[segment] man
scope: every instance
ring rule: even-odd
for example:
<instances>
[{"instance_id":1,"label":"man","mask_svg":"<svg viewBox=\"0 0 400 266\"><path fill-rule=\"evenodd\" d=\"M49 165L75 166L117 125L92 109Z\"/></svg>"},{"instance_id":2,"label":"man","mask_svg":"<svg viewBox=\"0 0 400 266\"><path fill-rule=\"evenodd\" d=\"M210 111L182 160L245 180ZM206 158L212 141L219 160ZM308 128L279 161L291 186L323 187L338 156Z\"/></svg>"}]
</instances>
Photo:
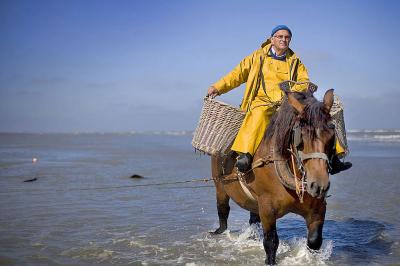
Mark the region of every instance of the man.
<instances>
[{"instance_id":1,"label":"man","mask_svg":"<svg viewBox=\"0 0 400 266\"><path fill-rule=\"evenodd\" d=\"M277 85L281 82L287 80L292 80L300 82L305 82L309 81L307 70L300 60L296 55L289 47L292 36L291 30L285 25L278 25L272 30L270 38L261 45L261 48L255 51L250 55L244 58L231 72L214 84L208 88L208 95L212 97L225 93L233 89L246 82L246 88L240 108L246 112L244 120L231 149L239 154L236 165L240 172L247 172L251 167L252 159L264 135L266 129L272 116L275 112L284 94ZM334 155L332 174L345 170L351 167L351 162L343 163ZM295 85L290 89L293 91L303 91L307 88L307 84ZM344 153L344 149L340 145L336 145L336 154Z\"/></svg>"}]
</instances>

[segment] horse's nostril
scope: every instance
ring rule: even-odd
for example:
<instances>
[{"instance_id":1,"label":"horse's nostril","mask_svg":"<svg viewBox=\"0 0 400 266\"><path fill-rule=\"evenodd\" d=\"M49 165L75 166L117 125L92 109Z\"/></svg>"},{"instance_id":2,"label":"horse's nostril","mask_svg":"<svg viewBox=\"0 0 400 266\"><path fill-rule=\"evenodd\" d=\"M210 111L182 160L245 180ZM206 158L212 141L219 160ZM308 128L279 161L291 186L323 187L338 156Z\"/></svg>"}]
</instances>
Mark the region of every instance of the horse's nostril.
<instances>
[{"instance_id":1,"label":"horse's nostril","mask_svg":"<svg viewBox=\"0 0 400 266\"><path fill-rule=\"evenodd\" d=\"M310 187L310 191L313 196L315 196L319 195L320 191L320 186L315 182L311 182Z\"/></svg>"},{"instance_id":2,"label":"horse's nostril","mask_svg":"<svg viewBox=\"0 0 400 266\"><path fill-rule=\"evenodd\" d=\"M321 187L320 186L316 186L316 195L319 195L321 191Z\"/></svg>"},{"instance_id":3,"label":"horse's nostril","mask_svg":"<svg viewBox=\"0 0 400 266\"><path fill-rule=\"evenodd\" d=\"M328 182L326 189L327 192L330 188L330 182Z\"/></svg>"}]
</instances>

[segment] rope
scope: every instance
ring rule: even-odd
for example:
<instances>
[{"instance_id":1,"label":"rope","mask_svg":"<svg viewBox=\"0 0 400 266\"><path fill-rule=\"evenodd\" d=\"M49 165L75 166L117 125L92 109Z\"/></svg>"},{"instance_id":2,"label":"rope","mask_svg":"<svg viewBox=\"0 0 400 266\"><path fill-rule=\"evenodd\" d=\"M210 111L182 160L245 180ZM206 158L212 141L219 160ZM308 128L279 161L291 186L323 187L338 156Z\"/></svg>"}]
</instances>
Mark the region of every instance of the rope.
<instances>
[{"instance_id":1,"label":"rope","mask_svg":"<svg viewBox=\"0 0 400 266\"><path fill-rule=\"evenodd\" d=\"M152 183L143 184L131 185L122 186L106 187L87 188L75 189L78 190L95 190L112 189L127 188L140 187L155 186L170 185L177 184L181 184L195 182L207 182L213 180L213 178L206 178L202 179L196 179L181 181L170 182Z\"/></svg>"},{"instance_id":2,"label":"rope","mask_svg":"<svg viewBox=\"0 0 400 266\"><path fill-rule=\"evenodd\" d=\"M121 186L99 187L77 188L63 189L47 190L41 189L37 189L31 190L29 191L44 192L52 191L57 192L78 191L99 190L115 189L128 188L144 187L157 186L169 185L182 184L196 182L208 182L214 180L213 178L202 178L200 179L196 179L181 181L170 182L150 183L145 184L127 185ZM13 190L9 191L0 191L0 193L21 192L26 192L26 190ZM178 188L198 188L196 187L175 187ZM214 187L212 186L198 186L201 187Z\"/></svg>"},{"instance_id":3,"label":"rope","mask_svg":"<svg viewBox=\"0 0 400 266\"><path fill-rule=\"evenodd\" d=\"M271 107L277 109L281 106L282 102L282 100L274 101L269 97L265 89L265 85L263 82L263 89L265 93L265 95L256 95L256 97L262 101L266 103L265 104L261 104L251 107L251 110L263 106ZM298 82L296 81L291 80L287 80L278 84L278 85L282 91L286 92L290 92L291 91L291 87L290 83L292 83L296 85L301 85L308 84L308 89L314 92L316 91L318 86L313 83L309 81ZM258 93L258 88L257 91Z\"/></svg>"},{"instance_id":4,"label":"rope","mask_svg":"<svg viewBox=\"0 0 400 266\"><path fill-rule=\"evenodd\" d=\"M295 179L296 194L297 194L301 204L302 202L303 204L303 199L305 191L305 184L306 172L305 172L302 160L298 157L296 153L297 149L296 150L294 146L292 143L292 148L287 150L289 150L290 151L293 170L294 179ZM295 170L295 166L296 165L297 165L301 176L300 178L297 177L296 168ZM295 159L296 159L297 164L295 164ZM299 181L301 182L299 185Z\"/></svg>"}]
</instances>

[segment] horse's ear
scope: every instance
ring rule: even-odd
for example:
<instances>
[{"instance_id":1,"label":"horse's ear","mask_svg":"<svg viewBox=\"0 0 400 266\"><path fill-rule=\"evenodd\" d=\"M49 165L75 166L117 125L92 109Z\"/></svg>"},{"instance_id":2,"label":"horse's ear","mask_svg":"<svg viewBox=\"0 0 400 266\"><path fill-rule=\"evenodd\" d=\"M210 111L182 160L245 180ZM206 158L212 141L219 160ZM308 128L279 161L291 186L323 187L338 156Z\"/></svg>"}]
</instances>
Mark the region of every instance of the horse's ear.
<instances>
[{"instance_id":1,"label":"horse's ear","mask_svg":"<svg viewBox=\"0 0 400 266\"><path fill-rule=\"evenodd\" d=\"M285 94L287 95L289 104L295 108L298 112L298 113L302 113L304 109L305 104L304 106L302 103L301 103L295 98L294 94L295 93L289 92Z\"/></svg>"},{"instance_id":2,"label":"horse's ear","mask_svg":"<svg viewBox=\"0 0 400 266\"><path fill-rule=\"evenodd\" d=\"M328 112L329 112L333 104L334 100L334 93L333 95L334 89L330 89L328 90L327 90L324 96L323 102L324 104L324 106Z\"/></svg>"}]
</instances>

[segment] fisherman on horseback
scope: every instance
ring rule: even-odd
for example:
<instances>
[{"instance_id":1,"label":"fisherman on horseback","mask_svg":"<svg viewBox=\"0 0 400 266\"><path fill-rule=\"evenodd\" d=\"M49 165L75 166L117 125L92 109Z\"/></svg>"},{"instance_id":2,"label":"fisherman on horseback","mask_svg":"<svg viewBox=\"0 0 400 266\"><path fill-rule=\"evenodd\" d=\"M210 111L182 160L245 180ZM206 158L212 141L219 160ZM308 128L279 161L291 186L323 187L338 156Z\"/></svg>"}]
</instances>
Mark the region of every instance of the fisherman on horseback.
<instances>
[{"instance_id":1,"label":"fisherman on horseback","mask_svg":"<svg viewBox=\"0 0 400 266\"><path fill-rule=\"evenodd\" d=\"M294 52L288 47L292 37L292 31L285 25L278 25L272 30L270 38L260 46L262 47L244 58L233 70L213 85L208 88L208 95L212 97L226 93L246 82L246 87L243 99L240 108L247 113L231 149L238 154L236 165L240 172L247 172L251 168L253 157L257 149L263 138L266 129L272 116L280 105L284 92L279 88L278 84L286 80L296 81L302 83L291 85L291 91L304 91L307 89L309 80L307 69ZM330 173L335 174L341 171L349 169L352 165L350 162L343 162L339 159L345 155L345 148L340 145L339 141L336 140L332 159Z\"/></svg>"}]
</instances>

